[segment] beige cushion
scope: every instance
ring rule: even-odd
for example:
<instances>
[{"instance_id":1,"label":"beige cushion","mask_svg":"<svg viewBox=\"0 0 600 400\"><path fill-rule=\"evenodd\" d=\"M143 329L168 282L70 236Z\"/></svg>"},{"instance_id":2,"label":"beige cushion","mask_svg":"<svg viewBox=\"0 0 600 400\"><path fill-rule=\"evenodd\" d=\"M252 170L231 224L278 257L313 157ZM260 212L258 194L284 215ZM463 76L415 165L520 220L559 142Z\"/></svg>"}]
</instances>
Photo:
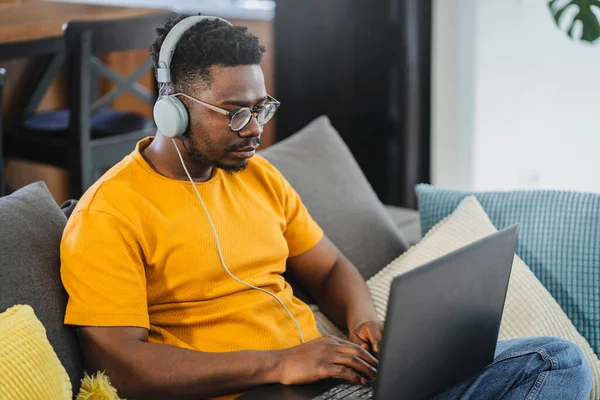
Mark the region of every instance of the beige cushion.
<instances>
[{"instance_id":1,"label":"beige cushion","mask_svg":"<svg viewBox=\"0 0 600 400\"><path fill-rule=\"evenodd\" d=\"M593 370L594 380L591 399L600 400L600 361L586 340L577 330L556 301L519 257L515 255L500 332L500 339L507 339L534 336L555 336L567 339L577 344L584 352ZM394 277L410 270L497 231L474 195L464 199L453 213L429 231L421 241L388 265L367 282L378 313L383 318L385 317L391 282ZM318 327L325 333L340 334L339 331L328 331L329 325L322 320L326 318L317 312Z\"/></svg>"}]
</instances>

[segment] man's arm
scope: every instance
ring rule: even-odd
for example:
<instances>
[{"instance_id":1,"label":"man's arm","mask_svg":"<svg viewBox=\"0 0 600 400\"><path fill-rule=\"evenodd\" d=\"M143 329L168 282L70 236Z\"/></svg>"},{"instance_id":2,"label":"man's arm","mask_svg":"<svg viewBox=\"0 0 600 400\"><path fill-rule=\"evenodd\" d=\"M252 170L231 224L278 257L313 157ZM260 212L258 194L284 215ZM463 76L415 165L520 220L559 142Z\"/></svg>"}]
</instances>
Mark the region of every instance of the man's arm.
<instances>
[{"instance_id":1,"label":"man's arm","mask_svg":"<svg viewBox=\"0 0 600 400\"><path fill-rule=\"evenodd\" d=\"M148 329L132 327L80 327L79 332L81 345L88 372L105 371L122 397L141 399L198 399L243 391L260 385L269 383L302 384L332 377L340 377L356 383L364 383L366 378L374 378L377 361L368 353L354 344L330 337L323 337L290 349L269 351L243 351L224 353L210 353L184 349L162 344L148 343Z\"/></svg>"},{"instance_id":2,"label":"man's arm","mask_svg":"<svg viewBox=\"0 0 600 400\"><path fill-rule=\"evenodd\" d=\"M244 351L228 353L204 353L161 344L147 343L148 332L145 328L129 327L81 327L80 332L80 340L86 363L86 368L91 371L105 370L120 395L129 398L170 398L202 398L240 391L259 385L278 382L277 372L278 358L277 352L259 351Z\"/></svg>"},{"instance_id":3,"label":"man's arm","mask_svg":"<svg viewBox=\"0 0 600 400\"><path fill-rule=\"evenodd\" d=\"M325 235L313 248L299 255L288 259L288 267L295 278L307 289L309 293L317 302L320 309L337 325L342 328L346 327L352 336L362 324L371 323L377 327L372 345L375 354L379 352L378 344L381 339L381 333L383 325L377 314L366 283L356 268ZM360 342L366 342L362 336Z\"/></svg>"}]
</instances>

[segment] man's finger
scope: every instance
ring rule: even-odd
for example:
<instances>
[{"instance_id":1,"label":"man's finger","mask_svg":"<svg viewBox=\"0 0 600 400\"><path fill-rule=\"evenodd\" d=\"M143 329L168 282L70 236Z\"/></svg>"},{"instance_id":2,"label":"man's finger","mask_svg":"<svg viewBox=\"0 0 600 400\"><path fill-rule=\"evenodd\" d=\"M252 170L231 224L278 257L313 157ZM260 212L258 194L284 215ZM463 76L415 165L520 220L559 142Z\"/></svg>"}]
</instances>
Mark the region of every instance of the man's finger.
<instances>
[{"instance_id":1,"label":"man's finger","mask_svg":"<svg viewBox=\"0 0 600 400\"><path fill-rule=\"evenodd\" d=\"M380 351L380 345L382 340L382 336L381 332L378 332L373 342L373 348L376 354L378 355Z\"/></svg>"},{"instance_id":2,"label":"man's finger","mask_svg":"<svg viewBox=\"0 0 600 400\"><path fill-rule=\"evenodd\" d=\"M364 349L368 351L370 346L369 342L361 338L360 336L356 335L351 335L348 340L350 342L359 345Z\"/></svg>"},{"instance_id":3,"label":"man's finger","mask_svg":"<svg viewBox=\"0 0 600 400\"><path fill-rule=\"evenodd\" d=\"M348 354L350 353L359 357L366 361L370 364L374 366L378 365L378 359L372 355L369 351L365 349L360 345L353 343L352 344L348 343L348 345L343 345L338 349L342 352Z\"/></svg>"},{"instance_id":4,"label":"man's finger","mask_svg":"<svg viewBox=\"0 0 600 400\"><path fill-rule=\"evenodd\" d=\"M376 378L377 371L375 367L370 364L360 357L341 353L339 353L330 360L336 364L343 365L352 369L357 372L361 375L367 378L372 379Z\"/></svg>"}]
</instances>

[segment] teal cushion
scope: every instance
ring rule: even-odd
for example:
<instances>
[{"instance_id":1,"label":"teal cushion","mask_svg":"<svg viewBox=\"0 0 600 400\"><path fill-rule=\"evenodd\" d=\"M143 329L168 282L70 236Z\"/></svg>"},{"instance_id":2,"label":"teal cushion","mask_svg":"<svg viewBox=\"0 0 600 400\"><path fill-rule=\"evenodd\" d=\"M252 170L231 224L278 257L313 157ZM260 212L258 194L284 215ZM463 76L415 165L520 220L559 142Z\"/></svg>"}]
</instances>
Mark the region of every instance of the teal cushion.
<instances>
[{"instance_id":1,"label":"teal cushion","mask_svg":"<svg viewBox=\"0 0 600 400\"><path fill-rule=\"evenodd\" d=\"M517 253L528 265L534 273L556 299L581 333L593 347L596 354L600 354L600 194L559 191L514 191L510 192L473 192L498 230L515 223L521 224ZM441 189L428 185L417 185L416 189L423 233L427 232L438 222L453 212L463 198L471 193Z\"/></svg>"}]
</instances>

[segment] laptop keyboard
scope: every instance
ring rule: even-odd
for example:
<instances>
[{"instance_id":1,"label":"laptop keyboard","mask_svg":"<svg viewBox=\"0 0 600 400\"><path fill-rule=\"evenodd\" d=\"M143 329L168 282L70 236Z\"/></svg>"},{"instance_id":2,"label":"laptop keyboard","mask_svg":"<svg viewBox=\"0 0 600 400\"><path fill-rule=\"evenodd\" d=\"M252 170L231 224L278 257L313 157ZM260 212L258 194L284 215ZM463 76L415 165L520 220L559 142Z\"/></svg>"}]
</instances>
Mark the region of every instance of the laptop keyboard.
<instances>
[{"instance_id":1,"label":"laptop keyboard","mask_svg":"<svg viewBox=\"0 0 600 400\"><path fill-rule=\"evenodd\" d=\"M319 396L312 399L315 400L332 400L345 399L352 396L352 398L369 399L373 398L374 392L374 387L370 385L360 385L346 384L342 384L333 388Z\"/></svg>"}]
</instances>

